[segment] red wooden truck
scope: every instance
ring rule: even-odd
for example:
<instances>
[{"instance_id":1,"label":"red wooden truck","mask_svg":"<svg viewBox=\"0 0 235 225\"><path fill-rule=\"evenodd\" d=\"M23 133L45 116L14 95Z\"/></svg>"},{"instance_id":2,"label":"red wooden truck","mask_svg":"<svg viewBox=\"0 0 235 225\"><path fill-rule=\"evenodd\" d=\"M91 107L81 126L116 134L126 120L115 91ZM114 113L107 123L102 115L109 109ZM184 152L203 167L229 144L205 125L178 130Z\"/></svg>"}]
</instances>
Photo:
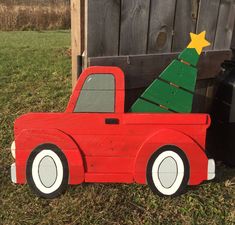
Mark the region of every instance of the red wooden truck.
<instances>
[{"instance_id":1,"label":"red wooden truck","mask_svg":"<svg viewBox=\"0 0 235 225\"><path fill-rule=\"evenodd\" d=\"M22 116L16 120L14 128L15 138L11 148L12 153L15 158L15 162L11 167L11 176L14 183L23 184L27 181L31 188L40 196L47 198L53 198L64 192L68 184L75 185L85 182L107 182L148 184L154 193L170 196L182 193L187 185L199 185L202 181L213 179L215 175L215 165L213 159L208 159L205 153L205 147L206 131L210 124L210 116L206 114L186 114L136 113L128 113L124 112L125 89L124 84L124 74L118 67L92 67L83 71L72 95L65 113L30 113Z\"/></svg>"}]
</instances>

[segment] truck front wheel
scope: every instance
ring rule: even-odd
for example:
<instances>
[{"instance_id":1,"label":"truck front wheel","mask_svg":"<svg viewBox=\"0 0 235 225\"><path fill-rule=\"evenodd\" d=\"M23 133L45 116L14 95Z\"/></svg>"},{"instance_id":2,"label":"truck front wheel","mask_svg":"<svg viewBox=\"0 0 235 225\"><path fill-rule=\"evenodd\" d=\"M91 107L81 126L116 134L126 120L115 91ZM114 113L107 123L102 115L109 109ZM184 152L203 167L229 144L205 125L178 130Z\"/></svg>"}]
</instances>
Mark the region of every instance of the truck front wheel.
<instances>
[{"instance_id":1,"label":"truck front wheel","mask_svg":"<svg viewBox=\"0 0 235 225\"><path fill-rule=\"evenodd\" d=\"M154 193L160 196L175 196L180 194L186 189L189 178L189 164L186 156L182 150L175 146L164 146L155 152L151 157L148 162L147 169L147 180L148 184L153 192Z\"/></svg>"},{"instance_id":2,"label":"truck front wheel","mask_svg":"<svg viewBox=\"0 0 235 225\"><path fill-rule=\"evenodd\" d=\"M26 171L27 181L31 189L39 196L45 198L54 198L60 195L67 189L68 183L68 165L67 160L65 156L61 150L57 147L53 145L49 144L45 144L38 147L32 152L27 162L27 167Z\"/></svg>"}]
</instances>

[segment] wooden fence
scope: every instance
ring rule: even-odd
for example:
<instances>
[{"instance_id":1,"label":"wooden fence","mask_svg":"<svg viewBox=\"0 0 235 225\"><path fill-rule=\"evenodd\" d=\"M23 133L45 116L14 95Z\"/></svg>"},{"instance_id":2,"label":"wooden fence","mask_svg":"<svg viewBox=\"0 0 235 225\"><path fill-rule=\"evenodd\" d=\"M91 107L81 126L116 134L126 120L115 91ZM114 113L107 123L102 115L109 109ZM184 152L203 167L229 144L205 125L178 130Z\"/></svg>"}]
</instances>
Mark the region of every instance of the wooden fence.
<instances>
[{"instance_id":1,"label":"wooden fence","mask_svg":"<svg viewBox=\"0 0 235 225\"><path fill-rule=\"evenodd\" d=\"M211 95L214 77L219 73L221 62L231 58L230 46L235 46L234 28L235 8L235 0L72 0L71 4L72 8L72 26L73 60L73 81L76 81L79 67L78 62L78 56L85 52L82 66L107 65L112 65L121 67L124 71L126 75L126 107L127 109L140 94L158 75L179 52L186 47L189 42L189 32L193 32L197 33L206 30L207 32L207 39L212 43L203 54L200 61L194 111L207 111L209 102L208 99Z\"/></svg>"}]
</instances>

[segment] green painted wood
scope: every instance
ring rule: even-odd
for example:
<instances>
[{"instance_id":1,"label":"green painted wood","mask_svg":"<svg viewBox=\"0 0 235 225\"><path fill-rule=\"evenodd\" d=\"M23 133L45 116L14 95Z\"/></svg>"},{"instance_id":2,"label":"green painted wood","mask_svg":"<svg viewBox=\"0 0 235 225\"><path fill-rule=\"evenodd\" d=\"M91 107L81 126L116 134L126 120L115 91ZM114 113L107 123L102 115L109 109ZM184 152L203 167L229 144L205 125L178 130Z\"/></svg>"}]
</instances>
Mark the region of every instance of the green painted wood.
<instances>
[{"instance_id":1,"label":"green painted wood","mask_svg":"<svg viewBox=\"0 0 235 225\"><path fill-rule=\"evenodd\" d=\"M174 84L178 86L188 90L194 92L196 83L197 75L197 69L195 68L185 64L177 60L174 60L162 73L160 76L160 78L164 80Z\"/></svg>"},{"instance_id":2,"label":"green painted wood","mask_svg":"<svg viewBox=\"0 0 235 225\"><path fill-rule=\"evenodd\" d=\"M192 111L193 95L191 92L194 92L195 90L197 75L197 69L192 66L196 66L199 60L199 56L196 50L191 48L187 48L178 56L181 61L175 60L162 72L160 76L161 80L157 79L150 85L142 95L141 98L165 107L176 112L189 113ZM143 107L145 111L147 108L143 102L138 100L138 104L131 109L137 113ZM149 110L155 110L154 108ZM187 62L188 64L184 63Z\"/></svg>"},{"instance_id":3,"label":"green painted wood","mask_svg":"<svg viewBox=\"0 0 235 225\"><path fill-rule=\"evenodd\" d=\"M165 106L165 107L177 112L186 112L184 113L191 112L192 107L193 95L193 94L184 90L178 88L162 81L157 79L150 86L143 94L141 97L153 102L157 103L157 104Z\"/></svg>"},{"instance_id":4,"label":"green painted wood","mask_svg":"<svg viewBox=\"0 0 235 225\"><path fill-rule=\"evenodd\" d=\"M187 48L183 50L180 54L178 58L181 60L182 60L194 66L196 66L198 64L199 58L200 57L197 52L194 48Z\"/></svg>"},{"instance_id":5,"label":"green painted wood","mask_svg":"<svg viewBox=\"0 0 235 225\"><path fill-rule=\"evenodd\" d=\"M141 112L146 113L144 112L149 113L172 113L166 109L162 108L161 107L157 105L144 100L139 98L134 104L131 108L130 111L131 112Z\"/></svg>"}]
</instances>

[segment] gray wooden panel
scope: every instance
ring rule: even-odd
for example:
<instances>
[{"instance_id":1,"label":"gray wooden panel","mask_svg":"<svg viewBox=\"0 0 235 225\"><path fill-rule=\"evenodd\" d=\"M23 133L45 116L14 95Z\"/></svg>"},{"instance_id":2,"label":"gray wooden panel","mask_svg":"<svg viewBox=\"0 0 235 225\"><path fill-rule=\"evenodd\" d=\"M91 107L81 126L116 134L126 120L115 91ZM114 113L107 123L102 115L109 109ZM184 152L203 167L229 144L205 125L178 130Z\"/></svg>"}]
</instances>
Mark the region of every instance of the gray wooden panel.
<instances>
[{"instance_id":1,"label":"gray wooden panel","mask_svg":"<svg viewBox=\"0 0 235 225\"><path fill-rule=\"evenodd\" d=\"M231 48L233 52L233 57L232 57L234 61L235 59L235 24L234 22L233 34L231 44Z\"/></svg>"},{"instance_id":2,"label":"gray wooden panel","mask_svg":"<svg viewBox=\"0 0 235 225\"><path fill-rule=\"evenodd\" d=\"M205 30L206 32L206 36L207 40L212 44L205 49L207 50L213 48L215 37L216 29L217 25L217 21L219 12L220 0L201 0L199 5L199 9L197 25L197 33L199 33Z\"/></svg>"},{"instance_id":3,"label":"gray wooden panel","mask_svg":"<svg viewBox=\"0 0 235 225\"><path fill-rule=\"evenodd\" d=\"M121 16L121 20L120 43L120 48L119 55L141 54L145 54L147 50L147 40L148 26L150 6L150 0L122 0Z\"/></svg>"},{"instance_id":4,"label":"gray wooden panel","mask_svg":"<svg viewBox=\"0 0 235 225\"><path fill-rule=\"evenodd\" d=\"M233 0L221 0L219 15L216 33L215 41L214 45L214 49L218 50L221 49L228 49L230 48L233 31L235 16L235 1Z\"/></svg>"},{"instance_id":5,"label":"gray wooden panel","mask_svg":"<svg viewBox=\"0 0 235 225\"><path fill-rule=\"evenodd\" d=\"M160 54L138 55L129 56L99 57L89 58L88 61L89 66L94 66L98 65L103 66L117 66L121 68L124 72L126 76L126 81L127 89L147 87L155 78L159 76L162 71L171 63L173 59L177 58L179 53L164 53ZM201 79L213 78L219 73L220 69L220 64L225 60L231 58L231 51L211 51L203 52L200 58L198 69L198 78Z\"/></svg>"},{"instance_id":6,"label":"gray wooden panel","mask_svg":"<svg viewBox=\"0 0 235 225\"><path fill-rule=\"evenodd\" d=\"M144 91L160 74L169 64L171 61L177 57L178 53L171 53L167 54L153 54L147 55L127 56L101 57L89 58L88 62L90 66L117 66L121 68L125 73L126 95L125 106L125 110L128 111L131 106ZM225 60L231 58L231 51L208 51L202 54L198 67L199 68L198 77L198 82L193 111L196 112L207 112L207 109L210 102L206 97L208 90L208 83L205 84L204 80L206 79L214 78L220 71L220 64Z\"/></svg>"},{"instance_id":7,"label":"gray wooden panel","mask_svg":"<svg viewBox=\"0 0 235 225\"><path fill-rule=\"evenodd\" d=\"M214 85L215 79L214 78L210 79L198 80L196 86L196 90L194 96L192 111L196 113L202 112L205 113L209 113L210 111L214 93Z\"/></svg>"},{"instance_id":8,"label":"gray wooden panel","mask_svg":"<svg viewBox=\"0 0 235 225\"><path fill-rule=\"evenodd\" d=\"M177 51L181 51L183 49L188 45L190 41L190 37L189 33L191 32L195 32L196 30L197 15L198 7L198 1L196 0L177 0L176 12L175 19L174 34L172 50L173 52Z\"/></svg>"},{"instance_id":9,"label":"gray wooden panel","mask_svg":"<svg viewBox=\"0 0 235 225\"><path fill-rule=\"evenodd\" d=\"M171 52L173 31L174 19L175 12L176 0L164 0L166 1L158 0L152 0L151 3L150 24L149 30L148 49L148 53L169 52Z\"/></svg>"},{"instance_id":10,"label":"gray wooden panel","mask_svg":"<svg viewBox=\"0 0 235 225\"><path fill-rule=\"evenodd\" d=\"M101 56L107 56L118 55L119 39L119 35L120 13L120 0L88 0L88 21L87 53L88 57Z\"/></svg>"},{"instance_id":11,"label":"gray wooden panel","mask_svg":"<svg viewBox=\"0 0 235 225\"><path fill-rule=\"evenodd\" d=\"M198 80L196 86L196 90L194 96L192 110L194 113L205 112L206 99L207 85L207 80Z\"/></svg>"},{"instance_id":12,"label":"gray wooden panel","mask_svg":"<svg viewBox=\"0 0 235 225\"><path fill-rule=\"evenodd\" d=\"M234 25L233 32L231 44L231 48L235 51L235 22Z\"/></svg>"}]
</instances>

